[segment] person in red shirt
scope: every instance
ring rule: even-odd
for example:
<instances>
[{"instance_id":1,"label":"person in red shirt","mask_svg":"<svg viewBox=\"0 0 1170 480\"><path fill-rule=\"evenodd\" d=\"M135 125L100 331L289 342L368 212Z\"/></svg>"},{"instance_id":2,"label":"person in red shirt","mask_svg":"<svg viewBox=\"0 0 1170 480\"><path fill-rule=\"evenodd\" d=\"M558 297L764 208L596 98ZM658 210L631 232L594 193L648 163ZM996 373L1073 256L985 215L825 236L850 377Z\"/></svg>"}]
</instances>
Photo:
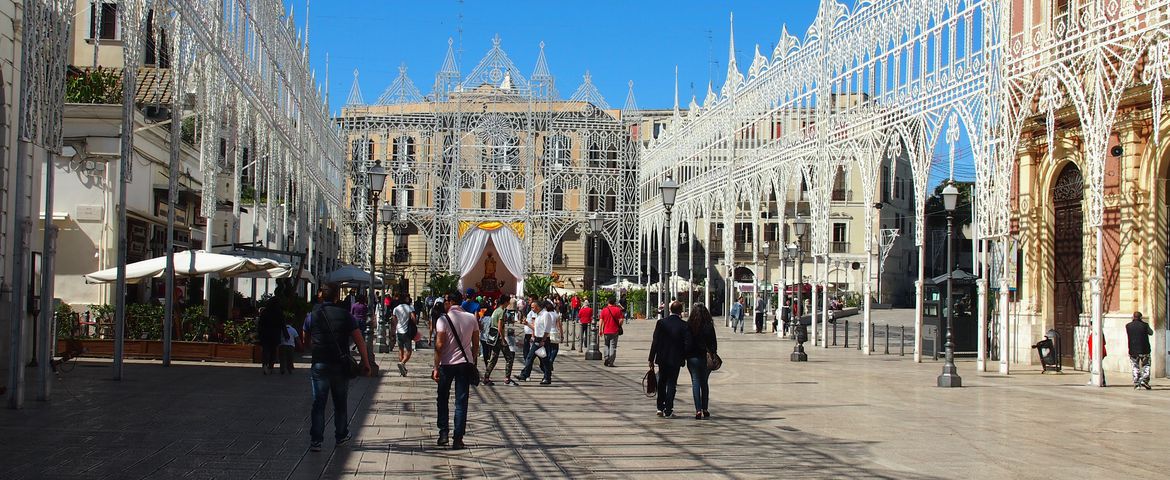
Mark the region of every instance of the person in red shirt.
<instances>
[{"instance_id":1,"label":"person in red shirt","mask_svg":"<svg viewBox=\"0 0 1170 480\"><path fill-rule=\"evenodd\" d=\"M580 342L579 342L581 351L584 352L588 343L589 333L589 327L592 322L593 312L589 302L585 301L582 307L579 309L577 314L580 322ZM576 298L577 297L573 297L575 302Z\"/></svg>"},{"instance_id":2,"label":"person in red shirt","mask_svg":"<svg viewBox=\"0 0 1170 480\"><path fill-rule=\"evenodd\" d=\"M609 367L615 367L614 362L616 358L616 354L618 339L622 332L622 326L624 322L623 314L621 308L616 305L616 300L612 297L608 299L608 305L602 309L599 316L601 325L601 332L604 336L605 342L605 349L604 364Z\"/></svg>"}]
</instances>

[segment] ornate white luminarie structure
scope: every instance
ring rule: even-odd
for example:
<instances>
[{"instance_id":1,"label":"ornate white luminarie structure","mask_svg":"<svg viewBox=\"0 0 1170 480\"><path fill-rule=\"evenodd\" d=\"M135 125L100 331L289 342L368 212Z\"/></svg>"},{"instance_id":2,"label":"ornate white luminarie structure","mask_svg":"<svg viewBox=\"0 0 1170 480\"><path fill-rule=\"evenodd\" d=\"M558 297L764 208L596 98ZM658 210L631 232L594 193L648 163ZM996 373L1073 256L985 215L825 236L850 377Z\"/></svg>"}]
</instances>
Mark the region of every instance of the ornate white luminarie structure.
<instances>
[{"instance_id":1,"label":"ornate white luminarie structure","mask_svg":"<svg viewBox=\"0 0 1170 480\"><path fill-rule=\"evenodd\" d=\"M242 194L247 186L253 193L252 209L263 211L266 246L306 253L313 260L313 239L320 235L319 226L339 217L342 146L338 130L330 123L327 105L309 65L307 25L302 39L291 16L279 0L209 2L189 0L121 0L116 3L118 41L104 48L122 48L123 124L120 151L133 153L137 110L146 107L169 113L171 125L169 205L177 205L181 130L189 126L198 155L202 189L199 215L206 220L205 248L210 248L217 209L231 209L232 223L238 227ZM121 154L117 205L118 267L127 264L126 192L133 175L134 156ZM115 295L115 378L121 377L121 347L125 313L125 278L120 272ZM139 105L137 76L150 69L157 80L151 88L170 91L170 105ZM168 318L164 323L164 362L169 361L170 319L173 288L166 288ZM167 252L174 252L174 207L168 210ZM102 25L106 8L93 8L93 24ZM169 67L159 61L143 66L146 52L153 58L170 57ZM95 66L103 43L93 38ZM205 301L210 289L204 284Z\"/></svg>"},{"instance_id":2,"label":"ornate white luminarie structure","mask_svg":"<svg viewBox=\"0 0 1170 480\"><path fill-rule=\"evenodd\" d=\"M940 141L948 142L952 166L960 130L967 134L976 171L975 231L978 239L999 241L1000 258L1006 257L1011 226L1012 181L1021 129L1032 116L1046 114L1051 143L1052 112L1068 102L1074 106L1085 138L1082 144L1088 167L1089 219L1098 232L1096 274L1093 279L1093 331L1100 333L1101 224L1103 204L1104 159L1119 98L1126 88L1138 82L1152 83L1154 117L1162 115L1162 84L1170 75L1169 2L1089 0L1015 2L1020 9L1054 19L1051 27L1027 28L1011 14L1012 2L985 0L895 0L861 1L851 8L834 0L822 0L819 13L802 40L783 30L770 59L757 52L745 78L729 58L727 80L718 95L710 91L702 107L696 107L647 149L639 178L642 197L641 232L651 232L664 221L656 184L669 175L682 183L674 216L676 224L701 218L731 223L745 206L756 220L770 191L783 199L785 188L802 180L808 184L812 231L812 254L823 258L828 252L828 173L842 164L875 181L862 190L867 204L874 200L877 166L883 155L900 154L910 157L916 207L915 243L919 248L915 358L921 349L924 211L931 162ZM1007 308L1000 308L1000 371L1007 373ZM756 135L757 127L795 119L800 126L766 138ZM877 237L866 231L867 250L876 253ZM992 275L1007 277L1007 263L1001 260ZM1008 288L999 288L1001 306L1008 303ZM984 308L987 282L979 285ZM730 243L731 231L724 229L724 243ZM826 270L817 268L822 283Z\"/></svg>"},{"instance_id":3,"label":"ornate white luminarie structure","mask_svg":"<svg viewBox=\"0 0 1170 480\"><path fill-rule=\"evenodd\" d=\"M511 261L499 252L513 277L521 282L527 273L552 274L557 266L570 263L583 272L585 253L565 263L561 251L567 234L583 240L589 213L596 212L606 221L602 234L613 261L612 273L619 277L638 274L637 213L639 199L636 184L638 145L631 137L631 126L638 121L632 91L623 110L612 109L593 84L589 72L568 100L560 98L546 61L543 42L532 76L527 78L507 56L497 35L487 53L466 77L459 70L452 40L430 96L423 97L401 66L398 77L379 97L376 104L364 105L356 79L348 103L338 121L349 141L351 162L348 167L350 217L343 246L357 264L365 263L372 240L365 171L375 165L384 165L390 172L386 198L398 207L407 226L393 262L418 288L431 274L452 272L465 276L481 259L484 244L468 240L477 228L507 229L509 239L517 239L519 250ZM475 287L479 277L466 279L464 287ZM501 249L501 237L494 237L495 248ZM573 252L586 252L581 244ZM574 281L574 288L588 286Z\"/></svg>"}]
</instances>

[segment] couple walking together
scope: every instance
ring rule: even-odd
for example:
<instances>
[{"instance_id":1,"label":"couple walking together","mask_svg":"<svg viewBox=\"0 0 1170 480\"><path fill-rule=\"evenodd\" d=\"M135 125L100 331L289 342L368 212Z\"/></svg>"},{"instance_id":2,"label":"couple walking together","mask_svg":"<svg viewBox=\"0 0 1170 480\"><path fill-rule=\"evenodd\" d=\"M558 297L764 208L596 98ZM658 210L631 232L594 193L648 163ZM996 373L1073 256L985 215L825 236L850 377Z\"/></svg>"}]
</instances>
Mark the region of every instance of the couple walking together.
<instances>
[{"instance_id":1,"label":"couple walking together","mask_svg":"<svg viewBox=\"0 0 1170 480\"><path fill-rule=\"evenodd\" d=\"M679 371L685 362L691 376L692 392L696 412L694 418L700 420L710 418L710 413L708 409L709 393L708 381L711 370L708 357L717 355L717 339L711 315L705 305L698 303L692 305L686 323L681 318L683 307L682 302L674 301L669 306L670 314L656 325L649 354L649 363L652 370L657 363L657 405L656 414L660 417L672 418Z\"/></svg>"}]
</instances>

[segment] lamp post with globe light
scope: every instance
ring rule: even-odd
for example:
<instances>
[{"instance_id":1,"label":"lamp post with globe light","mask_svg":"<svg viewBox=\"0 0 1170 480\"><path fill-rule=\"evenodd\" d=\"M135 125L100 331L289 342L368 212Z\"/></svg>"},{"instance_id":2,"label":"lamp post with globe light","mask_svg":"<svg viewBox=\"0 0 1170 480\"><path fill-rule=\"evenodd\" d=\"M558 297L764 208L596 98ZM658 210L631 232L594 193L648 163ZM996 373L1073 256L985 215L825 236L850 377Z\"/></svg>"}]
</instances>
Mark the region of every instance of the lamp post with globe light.
<instances>
[{"instance_id":1,"label":"lamp post with globe light","mask_svg":"<svg viewBox=\"0 0 1170 480\"><path fill-rule=\"evenodd\" d=\"M803 344L809 338L801 317L804 315L803 306L803 288L804 284L802 266L803 268L803 254L802 245L804 236L807 232L808 226L808 220L802 217L799 217L793 221L793 230L797 237L796 258L797 278L797 312L795 326L795 336L797 344L790 356L790 361L808 361L808 356L804 349Z\"/></svg>"},{"instance_id":2,"label":"lamp post with globe light","mask_svg":"<svg viewBox=\"0 0 1170 480\"><path fill-rule=\"evenodd\" d=\"M591 213L588 220L593 239L593 274L591 303L593 312L592 316L593 338L592 347L585 355L585 360L600 360L602 357L599 347L599 306L597 303L597 296L599 252L599 245L601 237L601 232L604 225L604 219L596 213Z\"/></svg>"},{"instance_id":3,"label":"lamp post with globe light","mask_svg":"<svg viewBox=\"0 0 1170 480\"><path fill-rule=\"evenodd\" d=\"M946 318L947 322L945 352L945 361L942 372L937 379L937 386L942 387L961 387L962 383L954 361L953 328L953 318L954 314L952 278L954 273L954 267L952 245L953 216L959 192L952 181L942 191L944 206L947 213L946 259L947 263L946 300Z\"/></svg>"},{"instance_id":4,"label":"lamp post with globe light","mask_svg":"<svg viewBox=\"0 0 1170 480\"><path fill-rule=\"evenodd\" d=\"M661 195L664 208L666 221L665 226L665 239L663 253L666 266L662 275L663 279L659 289L660 296L665 292L667 301L661 303L666 304L669 310L669 300L672 296L672 289L669 284L671 279L669 273L673 270L671 262L670 247L672 237L670 232L671 218L671 212L676 200L676 195L680 185L669 176L664 180L659 186L659 191Z\"/></svg>"},{"instance_id":5,"label":"lamp post with globe light","mask_svg":"<svg viewBox=\"0 0 1170 480\"><path fill-rule=\"evenodd\" d=\"M377 304L374 286L376 279L375 269L376 249L376 242L378 227L378 210L375 206L371 211L372 235L370 239L370 277L367 308L374 308ZM380 164L372 167L367 171L369 182L369 189L370 205L377 206L379 198L385 186L387 172ZM367 352L370 352L370 363L372 368L376 368L373 357L374 335L375 328L368 328L366 334Z\"/></svg>"}]
</instances>

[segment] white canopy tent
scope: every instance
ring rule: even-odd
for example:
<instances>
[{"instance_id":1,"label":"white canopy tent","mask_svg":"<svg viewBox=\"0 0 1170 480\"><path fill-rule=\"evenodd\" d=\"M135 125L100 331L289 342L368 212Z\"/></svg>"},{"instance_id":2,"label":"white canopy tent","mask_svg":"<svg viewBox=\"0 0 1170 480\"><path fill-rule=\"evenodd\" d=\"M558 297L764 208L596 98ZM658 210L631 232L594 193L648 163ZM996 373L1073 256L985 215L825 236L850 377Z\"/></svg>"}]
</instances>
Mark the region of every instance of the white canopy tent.
<instances>
[{"instance_id":1,"label":"white canopy tent","mask_svg":"<svg viewBox=\"0 0 1170 480\"><path fill-rule=\"evenodd\" d=\"M462 292L465 287L465 280L480 262L483 253L489 241L493 244L498 255L508 273L517 280L516 292L523 293L526 274L526 256L522 241L515 231L499 222L483 222L468 230L462 239L459 260L460 277L459 288Z\"/></svg>"},{"instance_id":2,"label":"white canopy tent","mask_svg":"<svg viewBox=\"0 0 1170 480\"><path fill-rule=\"evenodd\" d=\"M234 276L288 266L274 260L265 258L250 258L213 253L201 250L190 250L174 253L175 275L182 277L195 277L213 273L223 276ZM167 260L166 255L126 265L126 282L137 283L148 278L159 278L165 276ZM117 278L117 267L91 273L84 276L87 283L92 284L114 283Z\"/></svg>"},{"instance_id":3,"label":"white canopy tent","mask_svg":"<svg viewBox=\"0 0 1170 480\"><path fill-rule=\"evenodd\" d=\"M243 274L238 276L238 278L253 279L281 279L292 278L297 275L298 268L287 264L283 264L280 266L261 271ZM306 269L301 269L299 279L315 285L318 279Z\"/></svg>"}]
</instances>

